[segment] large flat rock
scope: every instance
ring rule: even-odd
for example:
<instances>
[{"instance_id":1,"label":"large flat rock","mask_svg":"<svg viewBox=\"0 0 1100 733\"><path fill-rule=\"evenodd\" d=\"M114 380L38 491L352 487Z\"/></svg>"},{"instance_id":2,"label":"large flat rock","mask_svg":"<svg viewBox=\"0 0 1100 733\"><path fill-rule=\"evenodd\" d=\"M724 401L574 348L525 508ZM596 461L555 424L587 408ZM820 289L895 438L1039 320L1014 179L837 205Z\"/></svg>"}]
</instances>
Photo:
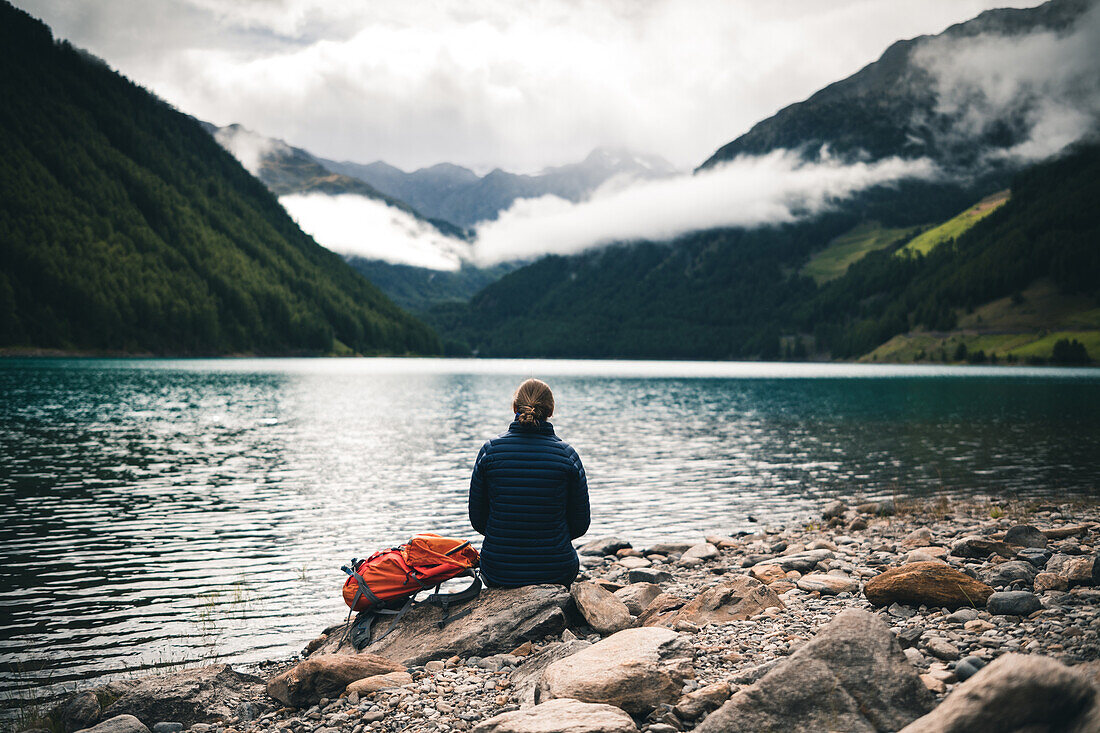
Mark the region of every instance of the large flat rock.
<instances>
[{"instance_id":1,"label":"large flat rock","mask_svg":"<svg viewBox=\"0 0 1100 733\"><path fill-rule=\"evenodd\" d=\"M474 733L637 733L637 728L630 716L619 708L604 704L587 703L571 699L554 699L530 708L503 713L478 724L474 729Z\"/></svg>"},{"instance_id":2,"label":"large flat rock","mask_svg":"<svg viewBox=\"0 0 1100 733\"><path fill-rule=\"evenodd\" d=\"M542 675L538 691L540 701L556 698L572 698L586 702L610 704L636 715L644 715L662 703L671 704L678 700L685 680L693 676L694 649L686 639L670 629L652 627L628 629L612 635L583 650L550 664Z\"/></svg>"},{"instance_id":3,"label":"large flat rock","mask_svg":"<svg viewBox=\"0 0 1100 733\"><path fill-rule=\"evenodd\" d=\"M241 702L266 700L264 680L238 672L225 664L217 664L173 673L112 682L66 699L58 708L56 716L66 729L74 728L67 718L76 708L80 710L79 723L87 724L124 716L132 716L148 727L162 721L178 722L186 725L231 717ZM110 701L102 710L98 709L99 700ZM82 705L76 706L74 698L78 698Z\"/></svg>"},{"instance_id":4,"label":"large flat rock","mask_svg":"<svg viewBox=\"0 0 1100 733\"><path fill-rule=\"evenodd\" d=\"M469 614L451 621L442 629L437 627L442 615L438 606L426 605L411 609L390 634L367 645L362 651L379 655L408 666L422 665L428 661L448 658L452 656L485 656L508 652L527 640L538 640L546 635L559 633L566 627L567 613L572 613L572 600L568 590L561 585L538 585L512 589L485 588L475 600L451 608L452 615L471 609ZM346 626L339 626L318 647L314 654L354 653L353 645L344 638ZM390 623L384 619L375 624L373 634L376 639L381 636Z\"/></svg>"},{"instance_id":5,"label":"large flat rock","mask_svg":"<svg viewBox=\"0 0 1100 733\"><path fill-rule=\"evenodd\" d=\"M931 710L935 700L902 652L889 628L875 615L861 610L849 609L839 614L811 640L749 687L738 692L696 728L699 733L787 731L844 731L852 733L876 733L880 731L896 731Z\"/></svg>"},{"instance_id":6,"label":"large flat rock","mask_svg":"<svg viewBox=\"0 0 1100 733\"><path fill-rule=\"evenodd\" d=\"M369 677L404 671L404 667L378 655L364 653L360 654L328 654L311 657L268 681L267 693L284 705L292 707L309 707L323 697L338 697L349 684Z\"/></svg>"}]
</instances>

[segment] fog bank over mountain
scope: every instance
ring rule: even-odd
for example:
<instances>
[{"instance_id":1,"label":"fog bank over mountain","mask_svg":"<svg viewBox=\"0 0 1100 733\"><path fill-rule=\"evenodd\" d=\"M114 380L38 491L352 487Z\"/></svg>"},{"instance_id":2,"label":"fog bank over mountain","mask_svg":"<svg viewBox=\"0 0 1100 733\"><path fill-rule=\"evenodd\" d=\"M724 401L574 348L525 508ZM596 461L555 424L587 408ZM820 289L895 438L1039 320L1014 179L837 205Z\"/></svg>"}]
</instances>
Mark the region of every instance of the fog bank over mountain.
<instances>
[{"instance_id":1,"label":"fog bank over mountain","mask_svg":"<svg viewBox=\"0 0 1100 733\"><path fill-rule=\"evenodd\" d=\"M927 159L909 161L893 158L873 163L844 164L833 159L809 164L789 151L779 151L763 156L742 158L696 175L639 183L626 188L598 192L589 201L574 204L551 196L519 201L496 220L477 228L474 250L475 261L484 264L548 254L573 254L598 245L634 240L668 240L691 231L724 227L749 227L790 222L813 215L868 187L914 178L930 179L938 175L938 168Z\"/></svg>"},{"instance_id":2,"label":"fog bank over mountain","mask_svg":"<svg viewBox=\"0 0 1100 733\"><path fill-rule=\"evenodd\" d=\"M396 264L406 264L438 270L457 270L463 262L470 260L470 243L446 235L406 211L371 198L354 194L329 195L320 193L282 195L279 200L301 228L326 247L342 255L382 260Z\"/></svg>"}]
</instances>

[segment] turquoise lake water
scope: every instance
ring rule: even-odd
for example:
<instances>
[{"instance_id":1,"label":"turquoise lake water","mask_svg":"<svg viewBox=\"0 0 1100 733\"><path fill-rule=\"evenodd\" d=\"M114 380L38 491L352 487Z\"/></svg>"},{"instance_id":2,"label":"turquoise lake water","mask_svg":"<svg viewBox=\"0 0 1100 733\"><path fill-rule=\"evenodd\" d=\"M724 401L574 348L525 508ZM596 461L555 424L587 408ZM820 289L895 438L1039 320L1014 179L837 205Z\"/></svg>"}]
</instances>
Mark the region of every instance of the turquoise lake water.
<instances>
[{"instance_id":1,"label":"turquoise lake water","mask_svg":"<svg viewBox=\"0 0 1100 733\"><path fill-rule=\"evenodd\" d=\"M425 530L476 538L467 525L465 500L472 461L483 441L507 428L511 391L525 376L543 377L556 391L558 434L577 447L589 476L594 521L589 537L615 533L642 543L809 518L827 496L878 497L948 494L999 498L1100 495L1100 370L736 363L373 359L231 360L0 360L0 705L8 708L121 675L212 660L246 663L290 657L325 626L343 619L341 563Z\"/></svg>"}]
</instances>

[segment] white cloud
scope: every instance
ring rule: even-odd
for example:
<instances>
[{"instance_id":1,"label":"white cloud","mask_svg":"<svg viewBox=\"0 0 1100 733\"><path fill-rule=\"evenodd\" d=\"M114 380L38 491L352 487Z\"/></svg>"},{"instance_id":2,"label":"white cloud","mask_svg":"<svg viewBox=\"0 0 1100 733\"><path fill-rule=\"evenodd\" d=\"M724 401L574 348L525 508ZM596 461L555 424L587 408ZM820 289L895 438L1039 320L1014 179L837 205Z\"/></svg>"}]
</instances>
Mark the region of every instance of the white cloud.
<instances>
[{"instance_id":1,"label":"white cloud","mask_svg":"<svg viewBox=\"0 0 1100 733\"><path fill-rule=\"evenodd\" d=\"M885 159L877 162L846 165L833 160L810 164L784 150L764 156L738 158L725 165L690 176L643 182L628 188L601 191L584 203L574 204L553 197L519 200L496 220L478 227L474 251L475 261L484 264L551 253L569 254L611 242L637 240L666 240L691 231L720 227L740 226L747 227L792 221L799 217L818 213L837 201L869 187L910 178L934 178L939 172L928 160Z\"/></svg>"},{"instance_id":2,"label":"white cloud","mask_svg":"<svg viewBox=\"0 0 1100 733\"><path fill-rule=\"evenodd\" d=\"M1041 31L1011 37L992 32L975 37L932 39L917 49L913 59L934 76L938 101L937 112L956 119L952 132L966 138L980 135L1008 119L1019 119L1026 125L1027 139L1012 148L994 154L999 157L1011 157L1024 161L1042 159L1100 128L1100 4L1085 13L1071 29L1065 32Z\"/></svg>"},{"instance_id":3,"label":"white cloud","mask_svg":"<svg viewBox=\"0 0 1100 733\"><path fill-rule=\"evenodd\" d=\"M235 156L248 171L254 175L258 175L263 158L277 148L289 148L285 144L241 127L224 127L217 130L214 136L218 143Z\"/></svg>"},{"instance_id":4,"label":"white cloud","mask_svg":"<svg viewBox=\"0 0 1100 733\"><path fill-rule=\"evenodd\" d=\"M338 253L441 270L456 270L468 255L469 244L444 236L432 227L404 211L363 196L347 194L334 196L320 193L284 195L279 200L303 230L311 235L322 245Z\"/></svg>"},{"instance_id":5,"label":"white cloud","mask_svg":"<svg viewBox=\"0 0 1100 733\"><path fill-rule=\"evenodd\" d=\"M406 168L447 161L484 169L532 170L579 159L601 144L659 153L680 167L693 167L760 119L871 62L895 39L936 32L994 6L1035 4L1036 0L793 0L779 3L754 0L550 0L518 6L510 0L334 3L320 0L104 0L78 4L68 0L15 0L53 25L59 34L92 51L188 113L221 125L235 122L327 157L368 162L379 158Z\"/></svg>"}]
</instances>

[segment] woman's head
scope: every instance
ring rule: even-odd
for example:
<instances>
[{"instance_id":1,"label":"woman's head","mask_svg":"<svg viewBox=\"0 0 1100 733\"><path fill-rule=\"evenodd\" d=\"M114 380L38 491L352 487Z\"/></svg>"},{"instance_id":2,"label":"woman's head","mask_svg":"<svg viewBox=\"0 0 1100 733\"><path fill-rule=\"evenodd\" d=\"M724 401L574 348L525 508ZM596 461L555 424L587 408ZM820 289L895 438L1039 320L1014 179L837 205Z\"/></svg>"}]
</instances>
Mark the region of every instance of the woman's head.
<instances>
[{"instance_id":1,"label":"woman's head","mask_svg":"<svg viewBox=\"0 0 1100 733\"><path fill-rule=\"evenodd\" d=\"M531 378L521 384L514 394L512 407L517 420L520 424L534 426L540 422L548 419L553 415L554 407L554 400L552 392L549 386L541 380Z\"/></svg>"}]
</instances>

